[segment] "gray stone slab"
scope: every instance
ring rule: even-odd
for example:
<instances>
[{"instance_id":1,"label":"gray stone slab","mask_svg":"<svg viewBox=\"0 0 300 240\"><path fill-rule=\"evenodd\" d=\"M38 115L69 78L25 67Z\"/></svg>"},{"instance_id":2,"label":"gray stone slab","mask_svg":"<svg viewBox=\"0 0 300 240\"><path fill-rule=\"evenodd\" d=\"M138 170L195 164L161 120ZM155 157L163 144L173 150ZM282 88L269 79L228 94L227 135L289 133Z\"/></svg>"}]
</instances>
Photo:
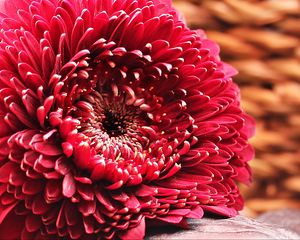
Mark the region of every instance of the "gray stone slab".
<instances>
[{"instance_id":1,"label":"gray stone slab","mask_svg":"<svg viewBox=\"0 0 300 240\"><path fill-rule=\"evenodd\" d=\"M300 210L294 209L283 209L285 210L281 210L269 212L263 214L257 218L260 221L267 223L273 224L288 229L297 233L300 235Z\"/></svg>"},{"instance_id":2,"label":"gray stone slab","mask_svg":"<svg viewBox=\"0 0 300 240\"><path fill-rule=\"evenodd\" d=\"M146 238L150 240L171 239L177 240L200 239L300 239L300 235L282 227L269 223L262 222L261 220L256 220L252 219L242 216L237 216L237 217L225 219L207 218L196 220L190 220L189 222L190 230L184 230L177 228L168 226L162 227L151 228L148 232Z\"/></svg>"}]
</instances>

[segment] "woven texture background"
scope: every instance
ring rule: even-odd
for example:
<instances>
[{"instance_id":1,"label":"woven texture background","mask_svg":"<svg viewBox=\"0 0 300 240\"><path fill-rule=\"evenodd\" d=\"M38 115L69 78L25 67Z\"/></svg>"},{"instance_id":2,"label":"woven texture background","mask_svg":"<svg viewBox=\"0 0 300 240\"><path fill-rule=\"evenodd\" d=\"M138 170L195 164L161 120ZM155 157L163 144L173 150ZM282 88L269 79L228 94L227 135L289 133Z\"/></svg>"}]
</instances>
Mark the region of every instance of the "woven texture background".
<instances>
[{"instance_id":1,"label":"woven texture background","mask_svg":"<svg viewBox=\"0 0 300 240\"><path fill-rule=\"evenodd\" d=\"M175 7L182 12L189 26L194 29L200 28L205 30L209 38L215 40L221 47L221 57L239 70L239 74L235 79L241 88L243 109L257 119L257 135L251 140L256 150L256 157L251 163L254 174L254 182L250 188L242 187L242 191L246 199L246 207L244 213L250 216L255 216L266 211L283 208L300 208L300 0L173 0Z\"/></svg>"}]
</instances>

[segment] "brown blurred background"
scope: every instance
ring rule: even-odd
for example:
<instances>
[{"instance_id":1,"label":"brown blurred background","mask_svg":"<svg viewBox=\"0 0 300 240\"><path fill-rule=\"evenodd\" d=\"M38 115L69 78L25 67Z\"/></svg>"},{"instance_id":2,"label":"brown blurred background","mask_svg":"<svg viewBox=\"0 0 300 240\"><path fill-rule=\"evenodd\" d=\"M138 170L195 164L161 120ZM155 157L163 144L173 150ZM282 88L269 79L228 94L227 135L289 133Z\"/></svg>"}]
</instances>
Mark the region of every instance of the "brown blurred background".
<instances>
[{"instance_id":1,"label":"brown blurred background","mask_svg":"<svg viewBox=\"0 0 300 240\"><path fill-rule=\"evenodd\" d=\"M239 70L239 75L233 79L241 86L242 105L246 112L255 117L257 122L257 134L251 141L256 150L256 158L250 163L254 173L254 180L251 187L242 187L242 191L246 199L246 206L243 213L249 216L254 217L263 212L285 208L300 208L300 62L300 0L173 0L174 6L184 15L189 26L193 29L201 28L205 30L209 38L216 41L221 47L221 55L223 60L231 64Z\"/></svg>"}]
</instances>

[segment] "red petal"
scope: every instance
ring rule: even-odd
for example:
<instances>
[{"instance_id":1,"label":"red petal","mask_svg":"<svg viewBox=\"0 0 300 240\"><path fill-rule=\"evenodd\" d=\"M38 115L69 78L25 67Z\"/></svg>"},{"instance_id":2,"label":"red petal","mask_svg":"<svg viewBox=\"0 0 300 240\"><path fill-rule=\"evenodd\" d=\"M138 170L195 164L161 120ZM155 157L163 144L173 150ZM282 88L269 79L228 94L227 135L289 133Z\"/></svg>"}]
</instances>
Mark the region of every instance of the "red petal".
<instances>
[{"instance_id":1,"label":"red petal","mask_svg":"<svg viewBox=\"0 0 300 240\"><path fill-rule=\"evenodd\" d=\"M165 179L170 177L176 174L181 168L181 164L179 164L175 163L172 167L173 168L169 169L166 175L161 177L160 179Z\"/></svg>"},{"instance_id":2,"label":"red petal","mask_svg":"<svg viewBox=\"0 0 300 240\"><path fill-rule=\"evenodd\" d=\"M82 142L75 148L74 149L74 161L76 165L80 168L85 169L87 168L90 162L91 153L90 152L90 147L88 143L86 142Z\"/></svg>"},{"instance_id":3,"label":"red petal","mask_svg":"<svg viewBox=\"0 0 300 240\"><path fill-rule=\"evenodd\" d=\"M38 232L34 231L36 232L30 232L25 228L24 228L21 234L21 238L19 239L30 240L34 240L32 239L36 240L37 239L36 237Z\"/></svg>"},{"instance_id":4,"label":"red petal","mask_svg":"<svg viewBox=\"0 0 300 240\"><path fill-rule=\"evenodd\" d=\"M201 206L204 210L210 212L225 216L232 217L236 216L238 213L235 209L226 207L224 206L210 206L205 205Z\"/></svg>"},{"instance_id":5,"label":"red petal","mask_svg":"<svg viewBox=\"0 0 300 240\"><path fill-rule=\"evenodd\" d=\"M75 205L69 202L66 202L65 209L65 211L64 211L67 224L70 226L76 225L77 223L81 218L79 215L79 213L75 207Z\"/></svg>"},{"instance_id":6,"label":"red petal","mask_svg":"<svg viewBox=\"0 0 300 240\"><path fill-rule=\"evenodd\" d=\"M41 221L40 217L39 217L36 215L30 214L32 215L28 215L25 222L25 226L28 232L35 232L39 229L41 225Z\"/></svg>"},{"instance_id":7,"label":"red petal","mask_svg":"<svg viewBox=\"0 0 300 240\"><path fill-rule=\"evenodd\" d=\"M1 197L0 195L0 205L4 205L5 206L13 204L17 201L13 194L6 192L4 194L3 193Z\"/></svg>"},{"instance_id":8,"label":"red petal","mask_svg":"<svg viewBox=\"0 0 300 240\"><path fill-rule=\"evenodd\" d=\"M61 136L63 139L67 138L70 133L75 129L76 129L76 127L79 123L75 120L71 118L68 118L64 119L60 125L59 129ZM59 119L58 116L57 118Z\"/></svg>"},{"instance_id":9,"label":"red petal","mask_svg":"<svg viewBox=\"0 0 300 240\"><path fill-rule=\"evenodd\" d=\"M34 200L32 204L32 212L37 215L41 215L47 212L49 208L49 206L46 202L42 195L38 195Z\"/></svg>"},{"instance_id":10,"label":"red petal","mask_svg":"<svg viewBox=\"0 0 300 240\"><path fill-rule=\"evenodd\" d=\"M0 183L0 196L5 192L7 191L7 184L4 184Z\"/></svg>"},{"instance_id":11,"label":"red petal","mask_svg":"<svg viewBox=\"0 0 300 240\"><path fill-rule=\"evenodd\" d=\"M16 200L16 202L8 206L6 206L0 205L0 227L3 221L4 221L6 217L10 212L17 204L18 203Z\"/></svg>"},{"instance_id":12,"label":"red petal","mask_svg":"<svg viewBox=\"0 0 300 240\"><path fill-rule=\"evenodd\" d=\"M93 215L97 222L101 224L104 224L106 222L105 219L97 209Z\"/></svg>"},{"instance_id":13,"label":"red petal","mask_svg":"<svg viewBox=\"0 0 300 240\"><path fill-rule=\"evenodd\" d=\"M98 163L94 166L92 170L91 179L97 181L95 180L99 180L103 177L105 170L105 162L103 161L99 161L99 163Z\"/></svg>"},{"instance_id":14,"label":"red petal","mask_svg":"<svg viewBox=\"0 0 300 240\"><path fill-rule=\"evenodd\" d=\"M101 204L110 211L114 211L115 209L114 205L111 199L107 196L105 192L100 192L99 189L96 193L96 197Z\"/></svg>"},{"instance_id":15,"label":"red petal","mask_svg":"<svg viewBox=\"0 0 300 240\"><path fill-rule=\"evenodd\" d=\"M11 131L10 127L6 124L4 120L4 116L1 116L0 119L0 136L6 136L10 134L11 132Z\"/></svg>"},{"instance_id":16,"label":"red petal","mask_svg":"<svg viewBox=\"0 0 300 240\"><path fill-rule=\"evenodd\" d=\"M128 207L130 209L138 209L140 207L140 203L137 198L133 195L129 195L129 197L128 201L124 203L126 207Z\"/></svg>"},{"instance_id":17,"label":"red petal","mask_svg":"<svg viewBox=\"0 0 300 240\"><path fill-rule=\"evenodd\" d=\"M85 177L76 177L75 175L74 179L78 182L85 184L91 185L92 183L92 182L89 178Z\"/></svg>"},{"instance_id":18,"label":"red petal","mask_svg":"<svg viewBox=\"0 0 300 240\"><path fill-rule=\"evenodd\" d=\"M32 180L28 179L23 185L22 187L22 191L24 194L33 195L38 193L42 191L44 185L42 181L36 180Z\"/></svg>"},{"instance_id":19,"label":"red petal","mask_svg":"<svg viewBox=\"0 0 300 240\"><path fill-rule=\"evenodd\" d=\"M16 215L13 211L9 214L8 214L4 221L0 223L0 239L20 239L21 233L24 227L25 216L20 216Z\"/></svg>"},{"instance_id":20,"label":"red petal","mask_svg":"<svg viewBox=\"0 0 300 240\"><path fill-rule=\"evenodd\" d=\"M68 157L72 156L73 152L73 145L67 142L63 142L65 143L62 143L62 146L64 154Z\"/></svg>"},{"instance_id":21,"label":"red petal","mask_svg":"<svg viewBox=\"0 0 300 240\"><path fill-rule=\"evenodd\" d=\"M6 156L4 155L8 155L10 151L10 149L7 143L7 142L9 138L10 137L1 137L0 140L0 146L1 146L0 150L0 154ZM1 117L0 120L1 121L2 121ZM1 124L0 127L2 128Z\"/></svg>"},{"instance_id":22,"label":"red petal","mask_svg":"<svg viewBox=\"0 0 300 240\"><path fill-rule=\"evenodd\" d=\"M143 217L139 224L135 227L128 230L125 233L121 234L120 235L120 239L125 239L123 240L129 239L127 240L133 239L137 240L142 239L144 239L145 233L145 220Z\"/></svg>"},{"instance_id":23,"label":"red petal","mask_svg":"<svg viewBox=\"0 0 300 240\"><path fill-rule=\"evenodd\" d=\"M25 125L30 128L34 128L35 126L33 122L32 124L32 121L28 115L28 113L17 104L13 102L9 105L9 109L10 109L12 113L14 113L17 118Z\"/></svg>"},{"instance_id":24,"label":"red petal","mask_svg":"<svg viewBox=\"0 0 300 240\"><path fill-rule=\"evenodd\" d=\"M52 172L43 173L44 177L48 179L59 179L63 177L58 173L56 171L52 171Z\"/></svg>"},{"instance_id":25,"label":"red petal","mask_svg":"<svg viewBox=\"0 0 300 240\"><path fill-rule=\"evenodd\" d=\"M15 168L15 164L11 162L8 162L4 164L0 169L0 183L8 183L10 174L14 169Z\"/></svg>"},{"instance_id":26,"label":"red petal","mask_svg":"<svg viewBox=\"0 0 300 240\"><path fill-rule=\"evenodd\" d=\"M191 211L188 215L185 216L188 218L194 218L199 219L203 217L204 213L203 209L200 207L198 207L192 210Z\"/></svg>"},{"instance_id":27,"label":"red petal","mask_svg":"<svg viewBox=\"0 0 300 240\"><path fill-rule=\"evenodd\" d=\"M24 153L24 155L23 162L28 165L32 167L34 166L36 161L37 161L40 156L40 154L36 152L30 150Z\"/></svg>"},{"instance_id":28,"label":"red petal","mask_svg":"<svg viewBox=\"0 0 300 240\"><path fill-rule=\"evenodd\" d=\"M41 155L40 156L37 161L43 168L52 169L55 167L55 161L54 163L53 159L49 158L46 157L48 156Z\"/></svg>"},{"instance_id":29,"label":"red petal","mask_svg":"<svg viewBox=\"0 0 300 240\"><path fill-rule=\"evenodd\" d=\"M124 184L123 180L121 180L119 181L114 183L108 186L106 186L106 189L110 190L114 190L119 188Z\"/></svg>"},{"instance_id":30,"label":"red petal","mask_svg":"<svg viewBox=\"0 0 300 240\"><path fill-rule=\"evenodd\" d=\"M162 221L174 224L180 223L182 221L183 217L184 216L180 216L166 215L168 216L158 217L156 218Z\"/></svg>"},{"instance_id":31,"label":"red petal","mask_svg":"<svg viewBox=\"0 0 300 240\"><path fill-rule=\"evenodd\" d=\"M75 194L76 190L76 186L73 176L71 174L67 174L64 178L62 186L62 192L65 197L70 198Z\"/></svg>"},{"instance_id":32,"label":"red petal","mask_svg":"<svg viewBox=\"0 0 300 240\"><path fill-rule=\"evenodd\" d=\"M81 234L84 234L84 230L82 229L82 225L80 224L79 226L75 225L77 226L72 226L68 228L68 231L70 235L71 239L81 239L79 238L83 235Z\"/></svg>"},{"instance_id":33,"label":"red petal","mask_svg":"<svg viewBox=\"0 0 300 240\"><path fill-rule=\"evenodd\" d=\"M90 234L94 233L94 219L91 217L84 217L83 220L85 231L88 234Z\"/></svg>"},{"instance_id":34,"label":"red petal","mask_svg":"<svg viewBox=\"0 0 300 240\"><path fill-rule=\"evenodd\" d=\"M247 165L246 165L242 167L236 167L235 169L237 173L237 176L234 178L237 180L248 185L251 183L251 170L249 166Z\"/></svg>"},{"instance_id":35,"label":"red petal","mask_svg":"<svg viewBox=\"0 0 300 240\"><path fill-rule=\"evenodd\" d=\"M137 197L138 196L143 197L147 196L151 196L155 193L157 193L157 188L153 187L150 187L146 185L142 184L135 193Z\"/></svg>"},{"instance_id":36,"label":"red petal","mask_svg":"<svg viewBox=\"0 0 300 240\"><path fill-rule=\"evenodd\" d=\"M66 223L65 214L64 215L65 209L65 200L60 208L56 221L56 226L59 230L60 229L64 227L65 227Z\"/></svg>"},{"instance_id":37,"label":"red petal","mask_svg":"<svg viewBox=\"0 0 300 240\"><path fill-rule=\"evenodd\" d=\"M89 185L78 184L77 191L78 189L78 192L84 200L90 201L94 200L94 194L93 187Z\"/></svg>"},{"instance_id":38,"label":"red petal","mask_svg":"<svg viewBox=\"0 0 300 240\"><path fill-rule=\"evenodd\" d=\"M85 201L83 200L78 203L78 207L79 211L84 215L82 216L88 216L94 214L96 209L96 201Z\"/></svg>"},{"instance_id":39,"label":"red petal","mask_svg":"<svg viewBox=\"0 0 300 240\"><path fill-rule=\"evenodd\" d=\"M47 142L48 141L44 142L39 142L33 143L33 147L37 152L50 156L54 156L61 155L63 152L59 145L51 142Z\"/></svg>"},{"instance_id":40,"label":"red petal","mask_svg":"<svg viewBox=\"0 0 300 240\"><path fill-rule=\"evenodd\" d=\"M65 158L66 157L60 157L60 158L56 160L55 165L55 170L62 175L66 175L70 172L70 168L71 168L69 163L68 162Z\"/></svg>"},{"instance_id":41,"label":"red petal","mask_svg":"<svg viewBox=\"0 0 300 240\"><path fill-rule=\"evenodd\" d=\"M170 210L168 213L168 215L174 215L185 216L190 213L191 210L189 209L173 209L175 210Z\"/></svg>"}]
</instances>

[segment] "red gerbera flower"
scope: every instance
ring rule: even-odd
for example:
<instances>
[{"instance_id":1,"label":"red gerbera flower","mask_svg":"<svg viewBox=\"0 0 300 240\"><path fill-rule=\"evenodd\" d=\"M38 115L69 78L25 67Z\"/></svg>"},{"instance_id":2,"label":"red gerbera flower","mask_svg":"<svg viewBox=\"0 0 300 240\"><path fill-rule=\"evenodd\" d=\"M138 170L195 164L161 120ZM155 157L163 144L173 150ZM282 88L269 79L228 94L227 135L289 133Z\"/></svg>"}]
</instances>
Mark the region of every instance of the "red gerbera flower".
<instances>
[{"instance_id":1,"label":"red gerbera flower","mask_svg":"<svg viewBox=\"0 0 300 240\"><path fill-rule=\"evenodd\" d=\"M1 12L0 55L0 238L43 239L66 239L143 238L146 221L184 225L186 218L202 218L203 210L233 217L243 204L236 181L249 183L250 171L247 163L253 156L253 151L247 140L253 133L253 121L240 108L238 87L230 80L235 71L220 60L218 46L204 37L203 33L189 30L167 0L5 0Z\"/></svg>"}]
</instances>

